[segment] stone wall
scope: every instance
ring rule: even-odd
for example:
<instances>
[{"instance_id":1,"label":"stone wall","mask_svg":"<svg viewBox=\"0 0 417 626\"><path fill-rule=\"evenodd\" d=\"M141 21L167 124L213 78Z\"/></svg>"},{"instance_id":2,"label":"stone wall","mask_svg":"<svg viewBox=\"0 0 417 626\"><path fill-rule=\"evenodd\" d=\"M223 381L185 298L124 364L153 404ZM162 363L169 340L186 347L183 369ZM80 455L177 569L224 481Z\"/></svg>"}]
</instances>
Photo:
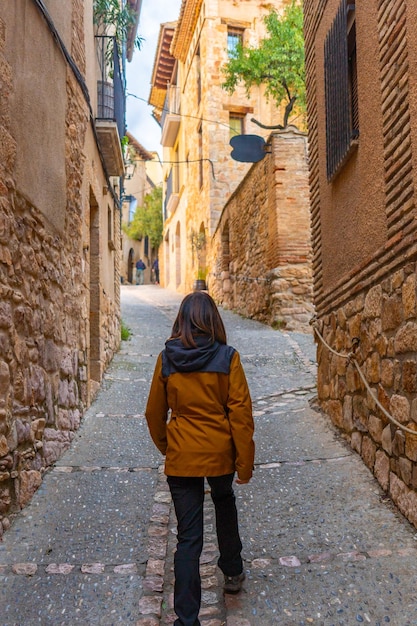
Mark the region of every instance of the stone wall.
<instances>
[{"instance_id":1,"label":"stone wall","mask_svg":"<svg viewBox=\"0 0 417 626\"><path fill-rule=\"evenodd\" d=\"M252 167L224 208L212 242L212 254L210 266L216 269L208 276L209 291L222 306L235 310L245 316L259 320L280 328L310 332L309 322L314 312L312 304L312 280L310 238L310 220L308 191L307 138L293 126L286 129L271 136L271 152Z\"/></svg>"},{"instance_id":2,"label":"stone wall","mask_svg":"<svg viewBox=\"0 0 417 626\"><path fill-rule=\"evenodd\" d=\"M30 200L20 187L25 173L24 143L15 138L22 136L22 123L31 126L39 110L48 120L48 91L37 102L38 110L31 111L34 117L23 121L16 134L16 116L30 110L32 82L29 89L19 88L25 99L20 103L18 113L11 104L15 95L15 84L24 78L14 70L16 42L25 40L14 29L15 9L32 11L30 23L38 21L36 46L50 46L49 35L42 20L32 5L15 4L0 16L0 81L1 87L0 140L0 536L10 525L11 514L25 506L41 483L43 473L70 444L100 379L96 377L94 391L92 384L92 361L97 358L102 373L118 346L120 335L119 267L116 252L104 281L103 251L107 245L109 200L99 197L107 182L102 169L90 164L100 162L90 125L88 106L79 85L59 54L55 58L64 84L55 84L54 67L49 68L48 80L66 101L62 118L56 120L57 146L50 145L45 137L45 163L39 146L39 155L37 185L43 188L41 193L33 192ZM46 197L55 182L44 165L61 141L63 150L58 149L54 156L66 182L60 202L65 208L59 220L53 218L54 206L47 202L36 204L32 199ZM91 312L97 316L96 355L92 354ZM96 191L97 237L90 222L92 211L92 188ZM120 240L119 216L116 211L113 215L114 235ZM64 9L71 14L73 5L69 2ZM93 305L93 291L97 298Z\"/></svg>"},{"instance_id":3,"label":"stone wall","mask_svg":"<svg viewBox=\"0 0 417 626\"><path fill-rule=\"evenodd\" d=\"M417 364L415 358L417 347L417 304L416 285L417 263L412 261L400 269L321 320L323 336L327 343L340 353L348 354L352 348L352 339L358 337L357 361L374 394L385 409L399 423L417 432ZM374 473L384 490L388 492L404 515L417 527L417 437L402 430L391 422L377 406L361 380L354 364L333 354L318 340L318 387L321 404L334 423L345 432L351 445L362 457L366 464Z\"/></svg>"}]
</instances>

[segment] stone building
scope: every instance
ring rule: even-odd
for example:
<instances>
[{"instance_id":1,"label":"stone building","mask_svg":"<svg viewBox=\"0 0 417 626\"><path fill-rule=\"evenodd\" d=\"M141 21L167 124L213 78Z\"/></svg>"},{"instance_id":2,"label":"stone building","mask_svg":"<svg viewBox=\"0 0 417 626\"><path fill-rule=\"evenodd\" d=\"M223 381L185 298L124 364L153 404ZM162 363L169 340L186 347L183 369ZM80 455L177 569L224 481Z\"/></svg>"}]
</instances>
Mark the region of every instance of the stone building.
<instances>
[{"instance_id":1,"label":"stone building","mask_svg":"<svg viewBox=\"0 0 417 626\"><path fill-rule=\"evenodd\" d=\"M158 256L158 251L153 249L147 236L139 240L130 238L123 227L128 226L132 220L137 208L143 206L145 196L150 193L154 187L162 185L162 166L157 153L147 151L128 131L126 135L129 141L127 149L126 166L126 175L124 179L124 186L122 200L122 231L121 235L122 243L122 255L120 273L123 282L133 284L135 280L135 262L141 258L147 267L145 271L145 283L150 283L152 279L151 269L153 261Z\"/></svg>"},{"instance_id":2,"label":"stone building","mask_svg":"<svg viewBox=\"0 0 417 626\"><path fill-rule=\"evenodd\" d=\"M106 58L113 38L95 39L92 0L50 0L46 3L36 0L14 0L0 5L0 385L0 534L9 526L9 513L24 506L41 482L42 474L70 444L85 409L98 389L105 369L118 347L120 336L120 282L119 269L120 231L119 188L124 168L120 137L124 132L123 65L113 48L111 74Z\"/></svg>"},{"instance_id":3,"label":"stone building","mask_svg":"<svg viewBox=\"0 0 417 626\"><path fill-rule=\"evenodd\" d=\"M318 337L318 391L321 404L404 514L417 526L417 435L417 347L416 290L417 256L416 162L417 148L417 4L410 0L384 0L365 2L338 0L304 0L310 157L310 180L314 259L314 299L318 317L317 328L329 346L339 354L349 354L358 343L355 360L333 354Z\"/></svg>"},{"instance_id":4,"label":"stone building","mask_svg":"<svg viewBox=\"0 0 417 626\"><path fill-rule=\"evenodd\" d=\"M312 332L309 323L314 313L312 302L312 278L307 150L307 136L292 126L273 134L268 140L269 150L264 159L254 164L224 207L212 241L210 265L213 269L209 292L223 307L235 310L245 316L265 322L276 328Z\"/></svg>"},{"instance_id":5,"label":"stone building","mask_svg":"<svg viewBox=\"0 0 417 626\"><path fill-rule=\"evenodd\" d=\"M231 96L222 88L223 76L220 69L228 61L228 55L239 40L254 46L265 34L264 17L272 7L279 9L286 5L286 0L264 3L258 0L239 2L232 0L183 0L178 22L162 24L154 65L149 103L155 107L154 114L161 124L164 167L164 240L160 250L161 284L182 292L190 292L196 279L205 279L210 289L214 276L214 269L209 263L211 241L224 206L250 168L249 164L231 160L230 138L238 134L256 134L267 138L269 132L253 122L252 117L266 126L281 123L284 116L272 101L265 100L263 87L253 87L248 98L242 85Z\"/></svg>"}]
</instances>

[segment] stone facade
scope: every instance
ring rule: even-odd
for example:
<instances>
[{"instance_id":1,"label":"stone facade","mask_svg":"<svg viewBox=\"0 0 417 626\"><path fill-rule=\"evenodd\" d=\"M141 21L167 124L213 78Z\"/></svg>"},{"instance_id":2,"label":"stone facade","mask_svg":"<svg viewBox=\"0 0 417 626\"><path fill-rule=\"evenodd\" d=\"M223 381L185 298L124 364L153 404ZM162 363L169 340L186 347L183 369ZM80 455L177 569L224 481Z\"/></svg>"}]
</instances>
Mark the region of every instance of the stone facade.
<instances>
[{"instance_id":1,"label":"stone facade","mask_svg":"<svg viewBox=\"0 0 417 626\"><path fill-rule=\"evenodd\" d=\"M91 92L91 101L95 104L97 87L92 18L92 1L48 2L48 11L32 2L18 1L3 4L0 13L0 384L0 535L10 526L10 514L24 506L41 483L43 473L69 445L87 407L98 388L104 371L119 344L120 335L119 252L114 242L120 241L120 219L117 200L98 143L86 93ZM52 32L54 23L61 42L60 48ZM61 52L64 47L68 53L67 59Z\"/></svg>"},{"instance_id":2,"label":"stone facade","mask_svg":"<svg viewBox=\"0 0 417 626\"><path fill-rule=\"evenodd\" d=\"M272 147L263 160L253 165L224 208L212 241L210 267L214 268L207 278L210 293L222 306L235 310L245 316L265 322L278 328L311 332L310 321L314 313L312 302L312 279L308 182L307 138L294 127L289 127L283 131L273 134L268 141Z\"/></svg>"},{"instance_id":3,"label":"stone facade","mask_svg":"<svg viewBox=\"0 0 417 626\"><path fill-rule=\"evenodd\" d=\"M208 0L183 0L178 22L162 25L160 39L155 61L150 102L155 108L155 115L161 120L162 142L164 149L164 185L165 207L164 240L160 250L161 284L183 293L191 291L200 269L210 273L213 268L209 267L211 237L216 229L223 208L250 168L249 164L235 161L230 156L231 123L241 120L243 133L267 137L270 131L261 128L253 122L252 117L266 125L280 124L283 120L283 112L264 97L263 87L253 87L248 97L242 85L231 96L222 88L223 76L220 68L228 61L228 34L231 30L241 33L244 43L255 46L265 34L265 25L262 18L268 14L271 8L282 9L287 0L277 0L267 3L256 0L241 2L226 0L215 2ZM205 235L206 247L198 254L191 239L192 233Z\"/></svg>"},{"instance_id":4,"label":"stone facade","mask_svg":"<svg viewBox=\"0 0 417 626\"><path fill-rule=\"evenodd\" d=\"M318 319L317 326L330 346L339 353L348 354L359 339L355 357L367 383L385 411L377 406L353 362L332 353L318 340L318 392L321 405L339 427L404 515L417 527L417 436L412 434L417 428L417 319L416 296L417 254L416 168L417 114L414 104L417 100L417 36L415 29L417 10L415 3L405 0L382 0L378 2L345 4L338 0L304 0L310 153L310 177L314 282L314 297ZM333 145L326 142L326 114L331 115L326 99L325 74L329 67L324 42L335 44L336 14L346 29L347 44L353 52L347 63L355 58L355 66L350 65L348 76L351 120L356 126L354 137L344 157L329 175L329 153Z\"/></svg>"}]
</instances>

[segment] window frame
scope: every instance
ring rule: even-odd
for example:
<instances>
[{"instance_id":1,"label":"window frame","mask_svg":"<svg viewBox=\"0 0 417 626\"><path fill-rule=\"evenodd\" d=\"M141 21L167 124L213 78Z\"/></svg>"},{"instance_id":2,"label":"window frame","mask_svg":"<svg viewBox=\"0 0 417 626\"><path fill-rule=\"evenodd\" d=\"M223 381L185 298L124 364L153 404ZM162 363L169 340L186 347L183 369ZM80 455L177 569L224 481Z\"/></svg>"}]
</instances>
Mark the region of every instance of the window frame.
<instances>
[{"instance_id":1,"label":"window frame","mask_svg":"<svg viewBox=\"0 0 417 626\"><path fill-rule=\"evenodd\" d=\"M229 58L234 58L236 48L239 43L243 45L245 28L228 24L227 27L227 53Z\"/></svg>"},{"instance_id":2,"label":"window frame","mask_svg":"<svg viewBox=\"0 0 417 626\"><path fill-rule=\"evenodd\" d=\"M240 113L233 111L229 111L229 141L233 137L245 134L245 114ZM240 132L236 132L231 120L235 120L239 122Z\"/></svg>"},{"instance_id":3,"label":"window frame","mask_svg":"<svg viewBox=\"0 0 417 626\"><path fill-rule=\"evenodd\" d=\"M338 173L357 146L359 135L359 117L356 56L356 31L355 0L342 0L333 23L327 34L324 45L325 108L326 120L326 147L327 178L330 183Z\"/></svg>"}]
</instances>

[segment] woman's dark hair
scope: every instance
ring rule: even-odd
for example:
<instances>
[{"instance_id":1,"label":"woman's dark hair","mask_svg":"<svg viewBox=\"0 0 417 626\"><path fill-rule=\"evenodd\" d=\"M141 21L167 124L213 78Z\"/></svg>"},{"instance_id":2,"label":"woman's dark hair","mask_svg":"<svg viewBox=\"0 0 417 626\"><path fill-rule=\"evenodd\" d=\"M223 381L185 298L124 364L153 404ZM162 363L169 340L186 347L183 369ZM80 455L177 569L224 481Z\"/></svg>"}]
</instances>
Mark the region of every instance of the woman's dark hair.
<instances>
[{"instance_id":1,"label":"woman's dark hair","mask_svg":"<svg viewBox=\"0 0 417 626\"><path fill-rule=\"evenodd\" d=\"M222 344L227 344L225 328L217 307L213 299L205 292L197 291L187 295L182 301L175 321L172 330L171 338L180 338L185 347L196 347L195 335L204 335L209 336L212 342L217 341Z\"/></svg>"}]
</instances>

